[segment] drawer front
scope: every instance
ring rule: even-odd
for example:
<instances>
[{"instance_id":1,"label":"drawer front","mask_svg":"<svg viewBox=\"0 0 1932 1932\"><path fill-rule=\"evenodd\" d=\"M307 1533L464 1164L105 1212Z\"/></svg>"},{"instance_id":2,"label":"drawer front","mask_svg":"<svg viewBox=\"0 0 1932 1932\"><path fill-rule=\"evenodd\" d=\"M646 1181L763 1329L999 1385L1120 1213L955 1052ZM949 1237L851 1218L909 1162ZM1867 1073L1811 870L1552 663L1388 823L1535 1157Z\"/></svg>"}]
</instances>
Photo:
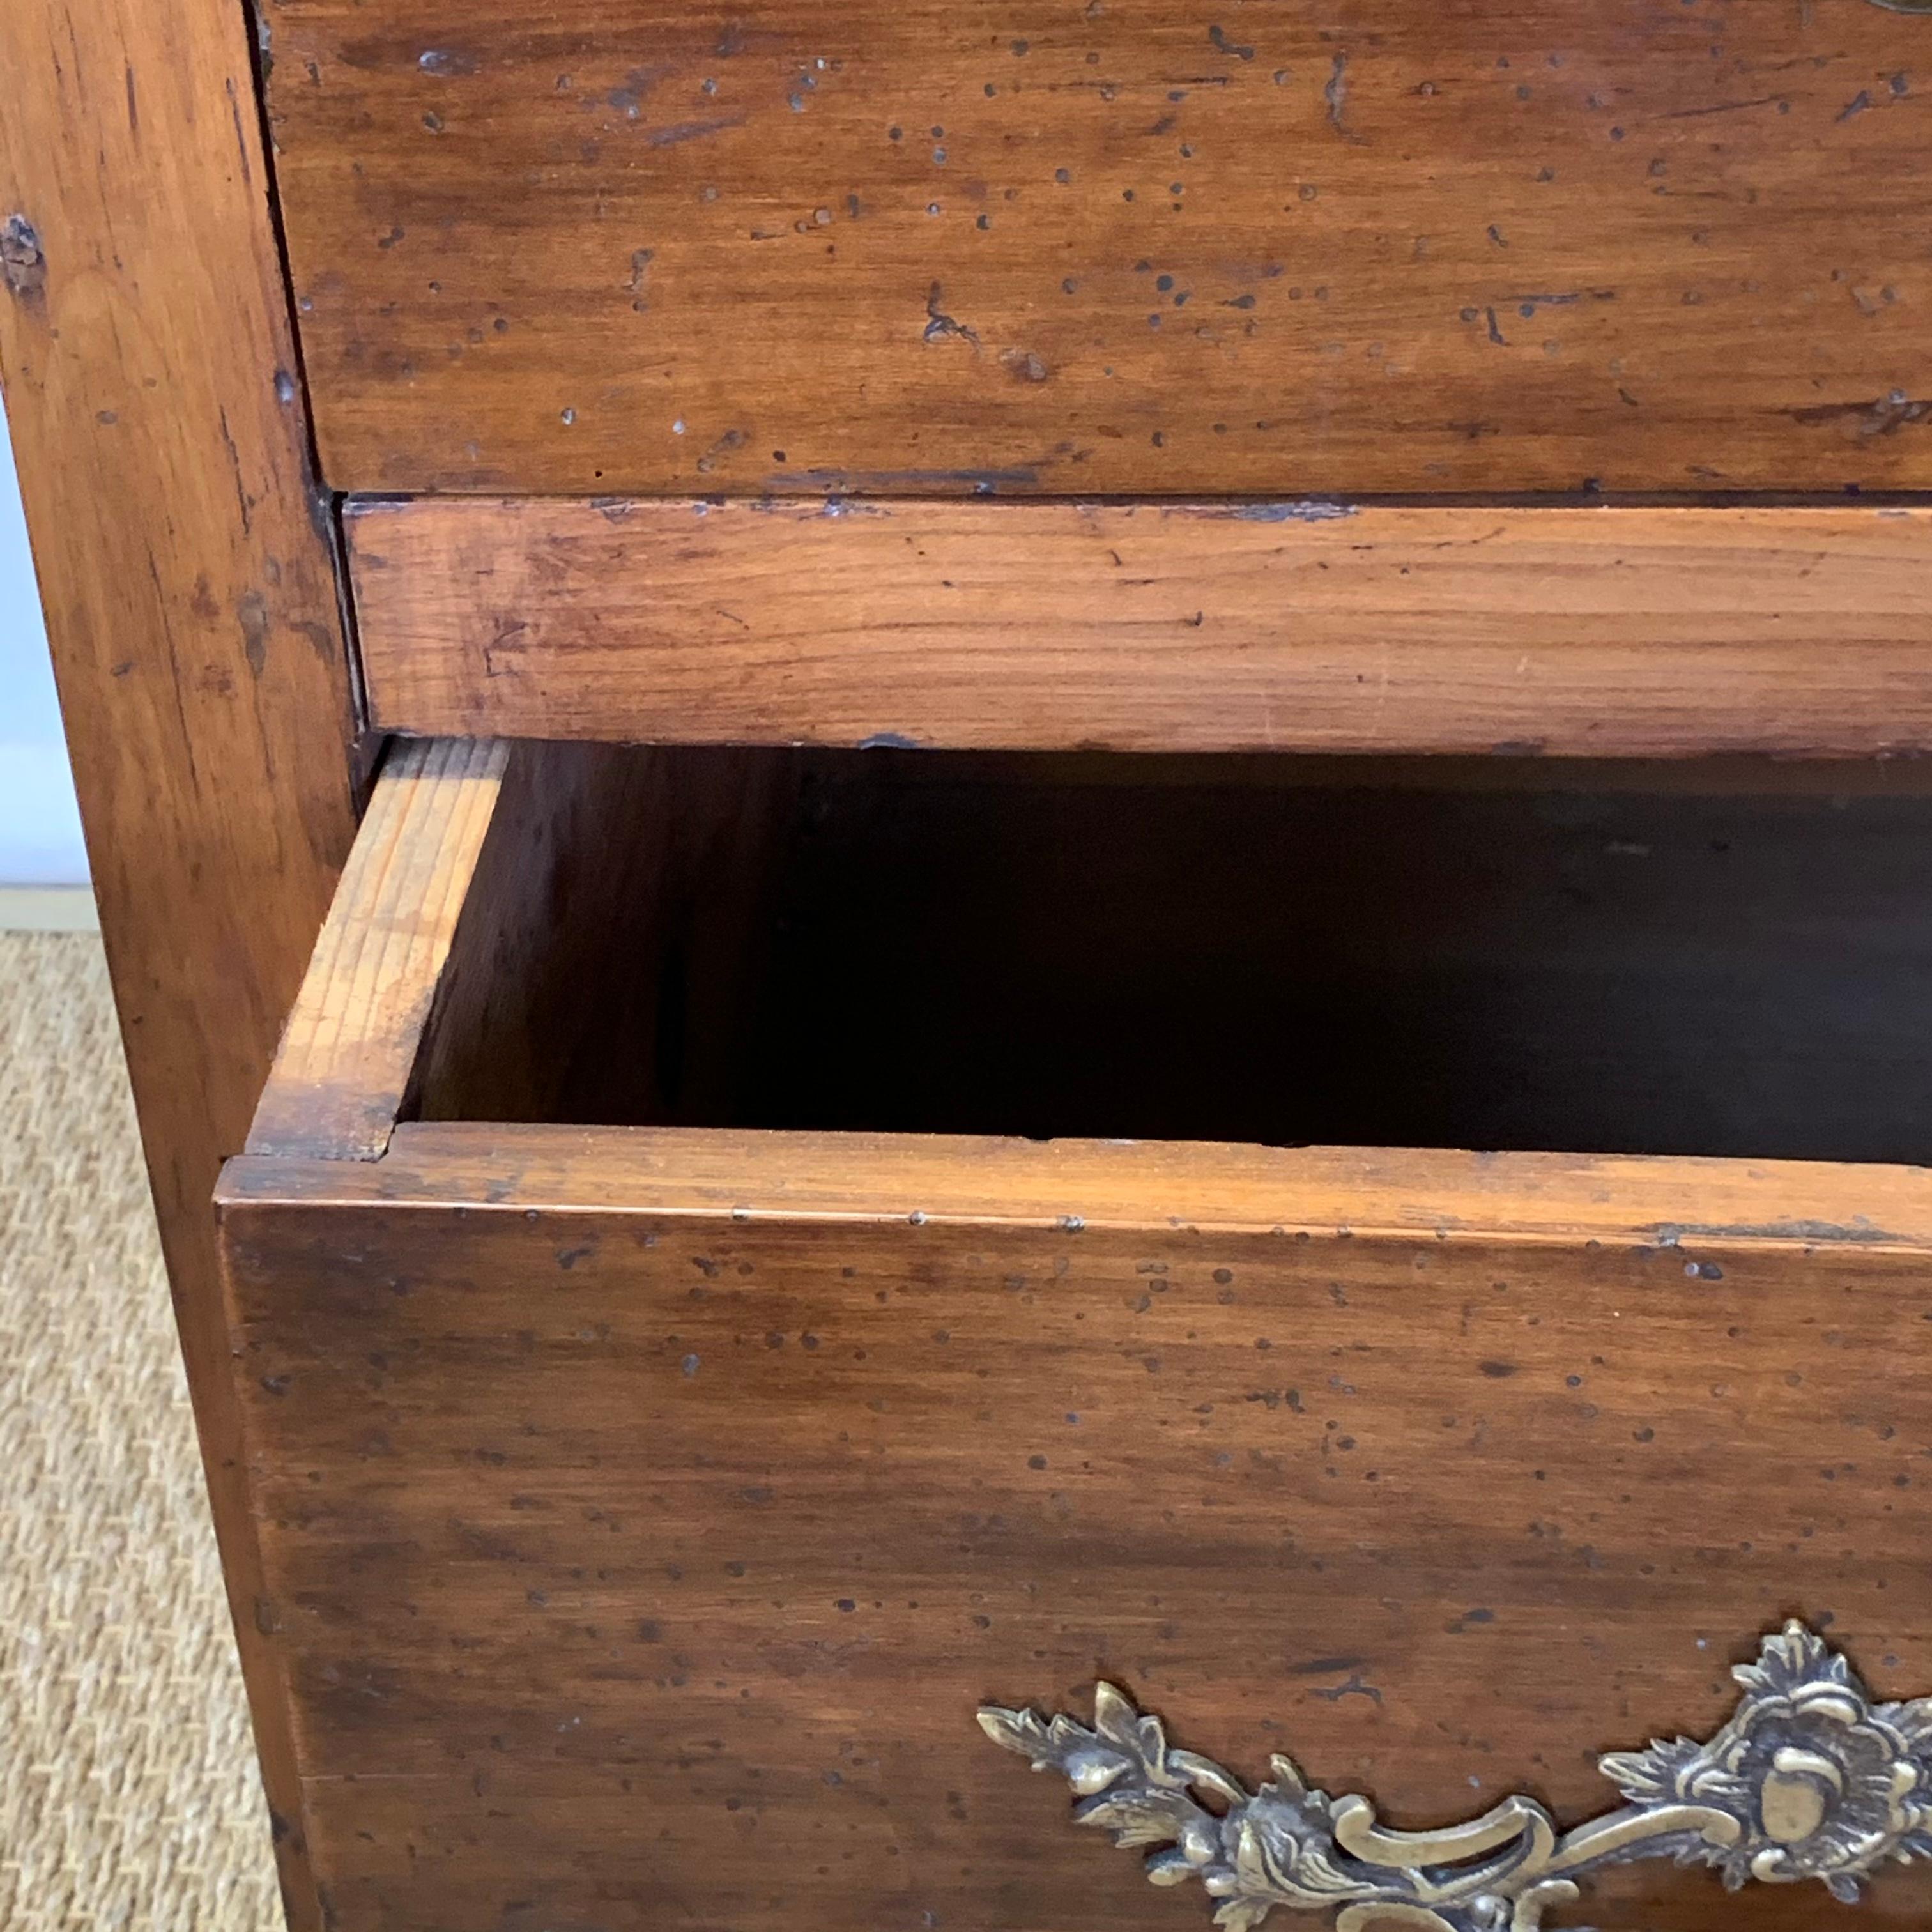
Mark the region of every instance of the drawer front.
<instances>
[{"instance_id":1,"label":"drawer front","mask_svg":"<svg viewBox=\"0 0 1932 1932\"><path fill-rule=\"evenodd\" d=\"M1136 1L978 6L764 0L717 10L640 0L563 0L535 16L516 0L284 0L262 10L277 169L326 479L339 489L746 494L779 490L1135 493L1924 488L1932 479L1928 20L1866 0L1684 7L1665 0L1477 0L1445 8L1380 0L1195 12Z\"/></svg>"},{"instance_id":2,"label":"drawer front","mask_svg":"<svg viewBox=\"0 0 1932 1932\"><path fill-rule=\"evenodd\" d=\"M1069 1826L1064 1784L1029 1778L975 1723L982 1704L1090 1713L1095 1679L1112 1682L1252 1788L1281 1752L1328 1792L1369 1793L1392 1826L1439 1826L1526 1792L1570 1826L1616 1803L1599 1755L1718 1731L1737 1697L1729 1672L1787 1616L1828 1630L1886 1696L1932 1687L1927 1586L1932 1386L1898 1373L1932 1316L1923 1245L1879 1230L1924 1184L1708 1164L1346 1157L941 1142L903 1150L833 1138L406 1126L382 1163L248 1163L232 1175L226 1227L271 1597L257 1611L287 1662L319 1871L344 1931L655 1925L727 1932L952 1926L1040 1932L1204 1923L1202 1900L1150 1888L1130 1854ZM1816 1929L1830 1903L1820 1886L1760 1886L1726 1903L1714 1875L1659 1861L1615 1870L1548 1923ZM1932 1912L1932 1865L1880 1876L1858 1923L1917 1927ZM1737 1226L1755 1195L1807 1216L1791 1229ZM1670 1198L1708 1232L1634 1224Z\"/></svg>"},{"instance_id":3,"label":"drawer front","mask_svg":"<svg viewBox=\"0 0 1932 1932\"><path fill-rule=\"evenodd\" d=\"M689 1000L652 1078L689 1103L756 890L747 766L692 792L661 759L441 744L405 748L387 766L244 1154L224 1176L222 1234L266 1590L252 1611L284 1670L305 1795L302 1825L338 1932L664 1927L692 1932L879 1932L945 1926L1042 1932L1202 1922L1202 1897L1158 1890L982 1729L982 1712L1120 1714L1103 1682L1164 1720L1187 1780L1288 1778L1371 1803L1294 1813L1332 1854L1298 1864L1338 1932L1532 1932L1538 1925L1809 1932L1890 1852L1922 1853L1932 1708L1869 1710L1840 1667L1886 1700L1932 1690L1932 1382L1911 1371L1932 1320L1932 1178L1896 1166L561 1124L562 1078L536 1018L608 997L584 962L544 950L587 893L611 920L727 886L682 928ZM1167 1876L1220 1884L1223 1925L1252 1925L1275 1893L1310 1904L1262 1855L1240 1864L1240 1798ZM1886 1863L1862 1922L1903 1929L1932 1914L1932 1862ZM1630 1790L1638 1857L1565 1881L1560 1862ZM1742 1718L1732 1672L1792 1618L1844 1652L1773 1653ZM1090 1780L1077 1735L992 1716L994 1732ZM1181 1774L1136 1731L1166 1838ZM591 1076L622 1072L616 1028L577 1034ZM1398 1912L1360 1911L1367 1868L1394 1871ZM598 971L649 976L641 928ZM502 1110L494 1120L438 1118L455 1094ZM1712 1864L1754 1882L1726 1903ZM1496 1869L1488 1905L1464 1880Z\"/></svg>"}]
</instances>

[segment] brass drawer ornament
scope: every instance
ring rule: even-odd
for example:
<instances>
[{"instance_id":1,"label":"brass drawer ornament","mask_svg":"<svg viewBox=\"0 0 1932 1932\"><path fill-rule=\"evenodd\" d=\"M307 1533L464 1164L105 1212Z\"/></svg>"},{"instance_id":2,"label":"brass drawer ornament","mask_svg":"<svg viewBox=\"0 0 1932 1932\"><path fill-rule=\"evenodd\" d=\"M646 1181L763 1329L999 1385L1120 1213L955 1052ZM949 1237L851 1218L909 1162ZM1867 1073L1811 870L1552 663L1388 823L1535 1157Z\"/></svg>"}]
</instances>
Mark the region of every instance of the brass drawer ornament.
<instances>
[{"instance_id":1,"label":"brass drawer ornament","mask_svg":"<svg viewBox=\"0 0 1932 1932\"><path fill-rule=\"evenodd\" d=\"M1545 1910L1581 1897L1578 1880L1598 1867L1655 1857L1716 1867L1727 1888L1816 1878L1841 1902L1856 1899L1862 1880L1886 1862L1932 1856L1932 1699L1876 1705L1841 1656L1801 1622L1765 1639L1758 1661L1733 1670L1745 1693L1729 1721L1707 1742L1682 1738L1603 1757L1600 1767L1629 1803L1564 1833L1535 1800L1514 1795L1479 1818L1440 1831L1414 1833L1384 1829L1370 1798L1310 1790L1289 1759L1273 1757L1274 1780L1252 1793L1210 1760L1168 1747L1162 1723L1106 1682L1096 1685L1095 1724L987 1706L978 1720L993 1742L1066 1776L1078 1797L1074 1822L1112 1830L1120 1846L1160 1846L1145 1865L1150 1881L1170 1886L1196 1877L1220 1904L1213 1922L1236 1932L1259 1926L1275 1908L1332 1912L1334 1931L1538 1932Z\"/></svg>"}]
</instances>

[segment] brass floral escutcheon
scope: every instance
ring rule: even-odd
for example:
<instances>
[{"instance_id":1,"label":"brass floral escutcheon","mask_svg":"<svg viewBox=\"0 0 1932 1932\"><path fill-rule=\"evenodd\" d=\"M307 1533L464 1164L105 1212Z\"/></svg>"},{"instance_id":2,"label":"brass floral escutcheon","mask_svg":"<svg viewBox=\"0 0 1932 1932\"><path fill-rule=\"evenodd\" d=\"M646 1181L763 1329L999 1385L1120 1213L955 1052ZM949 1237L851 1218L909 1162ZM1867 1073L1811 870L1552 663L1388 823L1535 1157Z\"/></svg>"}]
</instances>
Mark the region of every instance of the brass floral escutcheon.
<instances>
[{"instance_id":1,"label":"brass floral escutcheon","mask_svg":"<svg viewBox=\"0 0 1932 1932\"><path fill-rule=\"evenodd\" d=\"M1215 1924L1246 1932L1277 1908L1331 1912L1334 1932L1424 1928L1425 1932L1538 1932L1545 1910L1581 1897L1578 1880L1596 1868L1657 1857L1716 1867L1727 1887L1817 1879L1840 1901L1856 1900L1863 1880L1885 1863L1932 1856L1932 1700L1874 1704L1842 1656L1801 1622L1765 1639L1758 1661L1733 1670L1744 1694L1729 1721L1709 1740L1653 1741L1648 1750L1606 1755L1600 1768L1629 1802L1564 1833L1535 1800L1512 1796L1479 1819L1434 1832L1384 1830L1369 1798L1310 1790L1290 1760L1273 1758L1274 1780L1252 1793L1211 1760L1168 1747L1162 1723L1106 1682L1096 1686L1095 1724L987 1706L978 1720L994 1742L1069 1778L1077 1796L1074 1822L1112 1830L1119 1846L1160 1847L1145 1862L1148 1877L1164 1886L1197 1878L1219 1904Z\"/></svg>"}]
</instances>

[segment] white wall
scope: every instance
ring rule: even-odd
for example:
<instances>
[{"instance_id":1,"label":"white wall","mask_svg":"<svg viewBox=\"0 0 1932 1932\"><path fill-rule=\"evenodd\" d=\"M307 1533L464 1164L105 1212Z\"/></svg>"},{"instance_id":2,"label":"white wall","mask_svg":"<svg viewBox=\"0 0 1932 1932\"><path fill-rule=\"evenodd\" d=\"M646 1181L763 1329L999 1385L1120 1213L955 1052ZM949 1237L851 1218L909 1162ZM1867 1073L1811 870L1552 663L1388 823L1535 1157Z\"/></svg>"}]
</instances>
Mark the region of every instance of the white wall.
<instances>
[{"instance_id":1,"label":"white wall","mask_svg":"<svg viewBox=\"0 0 1932 1932\"><path fill-rule=\"evenodd\" d=\"M82 884L88 874L10 443L0 417L0 885Z\"/></svg>"}]
</instances>

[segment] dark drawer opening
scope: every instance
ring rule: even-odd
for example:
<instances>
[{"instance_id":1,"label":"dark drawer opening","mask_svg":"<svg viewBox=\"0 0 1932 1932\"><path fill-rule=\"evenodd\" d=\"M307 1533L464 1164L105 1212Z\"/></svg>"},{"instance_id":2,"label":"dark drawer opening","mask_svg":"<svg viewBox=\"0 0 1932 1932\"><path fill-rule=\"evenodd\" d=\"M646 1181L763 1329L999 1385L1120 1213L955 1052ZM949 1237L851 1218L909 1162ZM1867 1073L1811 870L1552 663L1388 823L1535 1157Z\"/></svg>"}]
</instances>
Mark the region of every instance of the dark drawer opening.
<instances>
[{"instance_id":1,"label":"dark drawer opening","mask_svg":"<svg viewBox=\"0 0 1932 1932\"><path fill-rule=\"evenodd\" d=\"M470 894L413 1104L422 1118L1552 1150L1906 1162L1923 1159L1932 1039L1932 796L1911 766L1739 765L655 749L556 746L525 764Z\"/></svg>"}]
</instances>

